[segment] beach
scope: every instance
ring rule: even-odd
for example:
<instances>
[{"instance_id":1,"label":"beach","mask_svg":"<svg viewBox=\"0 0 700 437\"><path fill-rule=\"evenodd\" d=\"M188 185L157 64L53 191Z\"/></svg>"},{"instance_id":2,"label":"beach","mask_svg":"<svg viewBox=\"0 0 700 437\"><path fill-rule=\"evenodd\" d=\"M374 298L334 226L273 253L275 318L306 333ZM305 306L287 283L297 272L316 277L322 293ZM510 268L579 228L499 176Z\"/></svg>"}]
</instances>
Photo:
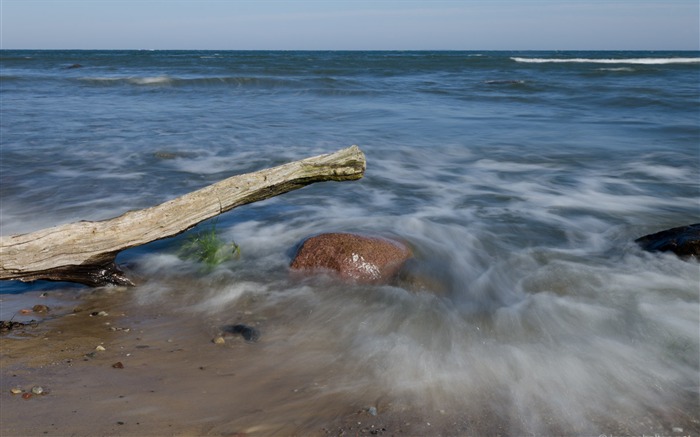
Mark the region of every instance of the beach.
<instances>
[{"instance_id":1,"label":"beach","mask_svg":"<svg viewBox=\"0 0 700 437\"><path fill-rule=\"evenodd\" d=\"M169 436L452 435L686 436L700 433L700 272L697 261L642 250L634 241L641 236L700 221L698 52L491 51L405 52L2 50L0 226L4 237L83 220L107 220L132 210L151 207L227 178L358 144L368 160L362 180L320 183L232 210L177 236L121 251L115 260L135 282L135 287L89 287L61 282L0 281L0 321L20 322L0 334L0 436L77 435ZM323 274L298 278L289 271L292 258L303 239L322 232L350 232L404 241L414 255L410 265L419 286L398 282L368 284L348 282ZM210 266L182 251L201 233L214 233L238 253Z\"/></svg>"},{"instance_id":2,"label":"beach","mask_svg":"<svg viewBox=\"0 0 700 437\"><path fill-rule=\"evenodd\" d=\"M313 359L314 350L273 347L290 335L309 328L286 322L282 329L274 324L285 318L269 314L254 325L263 332L260 341L251 344L239 336L225 335L223 344L213 342L228 321L246 319L246 314L231 314L229 318L192 318L167 305L134 306L133 290L115 288L90 291L78 299L60 289L32 297L36 303L51 302L49 313L25 315L19 319L40 321L3 334L2 361L2 436L46 435L183 436L279 436L402 435L411 436L516 435L526 431L493 408L483 408L499 399L498 392L480 393L483 407L423 399L392 393L379 386L349 382L346 376L359 364L347 356L339 363ZM638 433L679 436L696 435L700 428L689 398L669 411L667 405L639 416L616 417L614 421L598 417L596 426L612 435L634 435ZM554 414L547 417L548 435L589 435L591 423L577 429ZM25 399L21 394L30 393L35 386L44 391ZM24 393L12 394L11 388L20 388ZM3 299L3 306L14 302Z\"/></svg>"}]
</instances>

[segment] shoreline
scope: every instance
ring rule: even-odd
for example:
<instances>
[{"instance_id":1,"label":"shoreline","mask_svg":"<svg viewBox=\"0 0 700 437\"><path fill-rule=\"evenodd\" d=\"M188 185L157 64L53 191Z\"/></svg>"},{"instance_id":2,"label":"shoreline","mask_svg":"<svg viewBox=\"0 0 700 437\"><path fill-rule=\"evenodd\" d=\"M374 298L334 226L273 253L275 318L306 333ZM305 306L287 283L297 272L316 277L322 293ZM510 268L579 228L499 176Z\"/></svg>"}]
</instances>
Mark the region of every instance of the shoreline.
<instances>
[{"instance_id":1,"label":"shoreline","mask_svg":"<svg viewBox=\"0 0 700 437\"><path fill-rule=\"evenodd\" d=\"M213 344L216 330L211 323L200 323L149 305L140 307L130 301L131 290L113 288L78 293L86 297L77 301L53 299L54 306L42 322L2 333L2 381L0 391L3 407L0 434L4 436L35 435L160 435L183 436L214 435L228 436L307 435L426 435L447 432L454 425L445 423L440 427L441 418L430 415L422 425L412 413L387 410L407 408L386 402L379 394L362 393L350 394L330 388L334 372L308 372L298 368L274 369L265 363L267 352L264 338L257 344L246 343L241 337L225 336L226 344ZM31 393L32 387L41 387L44 393L24 399L21 394ZM178 328L195 335L196 342L189 336L182 341L178 339ZM3 301L26 301L28 296L5 295ZM46 302L36 293L29 293L31 301ZM11 394L12 388L20 388L23 393ZM37 316L29 314L24 319Z\"/></svg>"},{"instance_id":2,"label":"shoreline","mask_svg":"<svg viewBox=\"0 0 700 437\"><path fill-rule=\"evenodd\" d=\"M187 436L301 436L380 435L432 436L443 435L516 435L527 430L507 417L507 402L499 412L490 408L498 393L481 393L485 400L480 407L465 410L458 404L436 407L426 399L424 404L380 387L354 386L339 372L353 363L321 363L309 369L294 363L295 356L276 356L284 352L271 346L285 334L263 323L263 336L258 343L247 343L239 336L226 336L224 345L212 342L223 320L194 318L165 305L137 304L134 295L138 289L104 288L3 296L3 306L29 302L51 303L52 309L37 326L2 333L0 400L2 404L0 434L4 436L34 435ZM597 425L595 429L567 429L554 417L544 417L552 434L586 435L604 430L607 435L651 434L679 436L699 435L700 424L687 412L678 411L674 418L661 410L646 417L628 417L612 423ZM21 388L25 394L40 385L44 393L24 399L21 394L11 394L11 388Z\"/></svg>"}]
</instances>

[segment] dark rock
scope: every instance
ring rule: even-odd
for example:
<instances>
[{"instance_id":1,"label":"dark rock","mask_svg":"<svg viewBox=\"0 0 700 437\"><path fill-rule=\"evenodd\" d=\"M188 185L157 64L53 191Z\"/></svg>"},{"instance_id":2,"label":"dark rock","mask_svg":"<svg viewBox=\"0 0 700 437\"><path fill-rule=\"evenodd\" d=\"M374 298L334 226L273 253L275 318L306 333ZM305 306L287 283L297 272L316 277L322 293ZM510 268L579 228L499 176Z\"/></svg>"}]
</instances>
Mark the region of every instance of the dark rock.
<instances>
[{"instance_id":1,"label":"dark rock","mask_svg":"<svg viewBox=\"0 0 700 437\"><path fill-rule=\"evenodd\" d=\"M246 342L257 342L260 337L260 332L255 328L247 325L241 324L234 325L226 326L222 329L225 333L240 334Z\"/></svg>"},{"instance_id":2,"label":"dark rock","mask_svg":"<svg viewBox=\"0 0 700 437\"><path fill-rule=\"evenodd\" d=\"M700 259L700 223L686 226L678 227L652 234L641 237L635 240L644 250L655 252L657 251L666 252L670 251L683 258L692 257Z\"/></svg>"},{"instance_id":3,"label":"dark rock","mask_svg":"<svg viewBox=\"0 0 700 437\"><path fill-rule=\"evenodd\" d=\"M290 266L292 270L303 271L330 271L335 273L343 279L364 283L386 283L395 276L404 262L413 256L412 251L403 243L385 238L367 236L349 233L326 233L311 237L304 241L297 252Z\"/></svg>"},{"instance_id":4,"label":"dark rock","mask_svg":"<svg viewBox=\"0 0 700 437\"><path fill-rule=\"evenodd\" d=\"M68 69L73 69L80 68L84 67L80 64L76 64L78 63L70 65L64 68Z\"/></svg>"},{"instance_id":5,"label":"dark rock","mask_svg":"<svg viewBox=\"0 0 700 437\"><path fill-rule=\"evenodd\" d=\"M33 320L29 322L20 322L9 320L11 321L0 321L0 331L4 332L29 326L34 327L37 325L37 322Z\"/></svg>"}]
</instances>

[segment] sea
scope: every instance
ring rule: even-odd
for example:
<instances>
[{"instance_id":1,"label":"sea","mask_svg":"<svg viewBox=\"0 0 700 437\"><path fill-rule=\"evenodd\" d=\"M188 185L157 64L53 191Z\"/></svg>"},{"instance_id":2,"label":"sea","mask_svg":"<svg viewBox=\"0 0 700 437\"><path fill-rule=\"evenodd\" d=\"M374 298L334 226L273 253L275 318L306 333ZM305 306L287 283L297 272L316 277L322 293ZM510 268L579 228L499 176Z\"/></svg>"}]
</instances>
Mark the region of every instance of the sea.
<instances>
[{"instance_id":1,"label":"sea","mask_svg":"<svg viewBox=\"0 0 700 437\"><path fill-rule=\"evenodd\" d=\"M366 175L359 181L318 183L228 212L178 236L123 251L116 260L140 279L140 285L125 292L137 305L158 307L165 321L185 317L248 324L259 330L268 368L294 368L326 375L321 390L360 393L370 388L395 403L459 415L467 422L484 410L496 416L503 434L518 435L650 433L652 422L672 436L700 430L700 263L665 253L644 253L633 240L656 231L700 222L700 52L661 51L339 51L0 50L0 224L2 237L81 220L106 220L131 210L153 206L226 178L357 145L367 156ZM289 265L299 241L322 232L353 232L402 240L412 247L422 286L351 284L322 275L301 280L290 276ZM38 292L91 293L87 287L66 283L1 281L2 319L8 320ZM183 245L208 230L239 247L241 253L210 269L181 254ZM178 332L196 341L197 332ZM176 330L162 320L162 329Z\"/></svg>"}]
</instances>

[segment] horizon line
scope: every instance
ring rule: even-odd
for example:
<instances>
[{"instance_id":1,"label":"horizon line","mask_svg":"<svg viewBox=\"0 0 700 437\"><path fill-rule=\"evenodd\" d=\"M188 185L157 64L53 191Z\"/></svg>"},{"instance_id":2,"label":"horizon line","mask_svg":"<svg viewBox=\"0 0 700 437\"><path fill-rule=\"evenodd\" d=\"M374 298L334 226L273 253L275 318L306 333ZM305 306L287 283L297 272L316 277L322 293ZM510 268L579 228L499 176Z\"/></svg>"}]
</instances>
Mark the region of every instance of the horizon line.
<instances>
[{"instance_id":1,"label":"horizon line","mask_svg":"<svg viewBox=\"0 0 700 437\"><path fill-rule=\"evenodd\" d=\"M579 49L545 48L517 49L444 49L437 48L433 49L323 49L319 48L315 49L285 49L263 48L251 48L247 49L235 48L219 48L215 49L209 48L10 48L0 47L0 50L27 50L60 51L68 50L75 51L182 51L277 51L318 52L322 51L333 52L367 52L371 51L378 52L433 52L437 51L448 52L486 51L491 52L507 52L548 51L552 52L577 51L581 52L588 51L599 51L658 52L674 51L679 52L700 52L700 48L690 49L676 49L672 48L656 49L640 49L608 48L604 49L594 48Z\"/></svg>"}]
</instances>

